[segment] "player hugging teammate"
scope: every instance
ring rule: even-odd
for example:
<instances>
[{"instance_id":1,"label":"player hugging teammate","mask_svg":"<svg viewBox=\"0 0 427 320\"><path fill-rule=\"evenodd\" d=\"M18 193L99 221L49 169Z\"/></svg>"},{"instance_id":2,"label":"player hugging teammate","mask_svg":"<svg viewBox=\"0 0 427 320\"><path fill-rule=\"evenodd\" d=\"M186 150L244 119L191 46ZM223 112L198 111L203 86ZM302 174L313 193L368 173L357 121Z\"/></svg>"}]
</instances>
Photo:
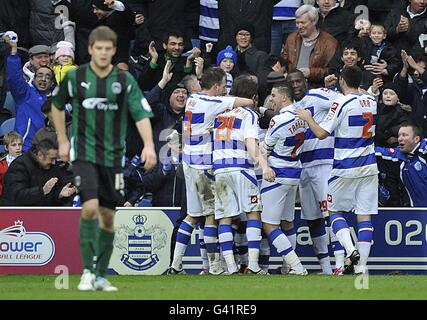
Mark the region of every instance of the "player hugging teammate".
<instances>
[{"instance_id":1,"label":"player hugging teammate","mask_svg":"<svg viewBox=\"0 0 427 320\"><path fill-rule=\"evenodd\" d=\"M267 270L259 266L260 245L263 235L282 257L287 274L308 275L295 251L296 237L293 224L296 194L299 185L302 204L302 218L307 221L313 242L313 247L321 266L323 274L333 274L328 253L328 235L325 231L325 220L329 222L329 214L336 241L336 266L335 274L340 275L354 267L357 274L367 272L366 265L370 250L373 232L370 216L377 213L377 171L373 147L373 138L375 130L376 102L369 96L359 94L358 89L361 79L361 71L356 67L344 68L339 82L344 95L325 89L308 90L303 75L296 71L288 73L288 84L277 84L272 90L270 100L279 112L271 121L263 142L259 141L258 115L254 111L254 103L257 99L257 83L247 75L235 79L230 94L245 98L225 97L225 75L215 68L208 69L202 77L202 92L188 97L184 122L184 168L187 190L188 215L179 228L175 251L170 273L183 273L182 258L195 225L200 217L206 216L205 240L209 261L209 274L237 274L239 269L233 252L236 226L245 224L248 249L248 266L245 271L250 274L267 274ZM358 215L358 241L357 250L351 239L348 226L343 214L353 211ZM262 167L263 179L260 187L255 174L255 165ZM355 192L348 192L340 187L342 183ZM221 266L219 246L225 261ZM349 198L356 192L358 201ZM335 137L330 135L335 130Z\"/></svg>"}]
</instances>

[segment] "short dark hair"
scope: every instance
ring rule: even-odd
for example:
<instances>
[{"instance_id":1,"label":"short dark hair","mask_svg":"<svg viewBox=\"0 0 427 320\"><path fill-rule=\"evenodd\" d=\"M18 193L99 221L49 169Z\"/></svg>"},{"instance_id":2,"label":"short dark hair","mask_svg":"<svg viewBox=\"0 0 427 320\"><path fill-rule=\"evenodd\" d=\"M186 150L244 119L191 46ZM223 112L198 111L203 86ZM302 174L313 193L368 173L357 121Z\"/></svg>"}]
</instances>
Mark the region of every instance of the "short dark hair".
<instances>
[{"instance_id":1,"label":"short dark hair","mask_svg":"<svg viewBox=\"0 0 427 320\"><path fill-rule=\"evenodd\" d=\"M346 83L348 87L353 88L359 88L360 84L362 80L362 71L359 67L355 65L356 66L345 66L342 70L340 76Z\"/></svg>"},{"instance_id":2,"label":"short dark hair","mask_svg":"<svg viewBox=\"0 0 427 320\"><path fill-rule=\"evenodd\" d=\"M362 47L360 40L358 38L356 39L348 39L344 40L340 47L340 56L342 56L343 52L346 50L352 49L356 51L358 55L361 59L363 54Z\"/></svg>"},{"instance_id":3,"label":"short dark hair","mask_svg":"<svg viewBox=\"0 0 427 320\"><path fill-rule=\"evenodd\" d=\"M200 84L202 89L206 89L208 90L212 88L215 84L221 84L226 76L226 74L224 70L223 70L219 67L209 67L203 74L201 78Z\"/></svg>"},{"instance_id":4,"label":"short dark hair","mask_svg":"<svg viewBox=\"0 0 427 320\"><path fill-rule=\"evenodd\" d=\"M421 139L423 136L423 131L421 127L415 122L410 120L411 121L406 121L401 124L399 129L402 127L411 127L413 131L415 136L419 136Z\"/></svg>"},{"instance_id":5,"label":"short dark hair","mask_svg":"<svg viewBox=\"0 0 427 320\"><path fill-rule=\"evenodd\" d=\"M416 63L423 62L427 65L427 56L424 54L417 52L413 55L413 58Z\"/></svg>"},{"instance_id":6,"label":"short dark hair","mask_svg":"<svg viewBox=\"0 0 427 320\"><path fill-rule=\"evenodd\" d=\"M50 66L46 65L42 65L38 67L35 71L35 75L37 75L37 71L43 68L45 68L49 70L50 70L52 77L53 77L52 80L55 80L55 73L54 71Z\"/></svg>"},{"instance_id":7,"label":"short dark hair","mask_svg":"<svg viewBox=\"0 0 427 320\"><path fill-rule=\"evenodd\" d=\"M52 140L48 138L43 138L45 139L40 140L40 142L32 146L35 148L35 152L36 154L40 151L43 155L47 155L49 150L53 150L52 149L56 150L58 149L58 145L57 142L53 141Z\"/></svg>"},{"instance_id":8,"label":"short dark hair","mask_svg":"<svg viewBox=\"0 0 427 320\"><path fill-rule=\"evenodd\" d=\"M293 100L293 92L291 88L287 85L282 83L278 83L273 86L273 89L275 89L282 95L286 96L292 100Z\"/></svg>"},{"instance_id":9,"label":"short dark hair","mask_svg":"<svg viewBox=\"0 0 427 320\"><path fill-rule=\"evenodd\" d=\"M112 41L115 48L117 45L117 33L107 26L99 26L91 31L88 42L89 46L93 46L93 44L97 41Z\"/></svg>"},{"instance_id":10,"label":"short dark hair","mask_svg":"<svg viewBox=\"0 0 427 320\"><path fill-rule=\"evenodd\" d=\"M283 57L275 55L270 55L267 60L266 59L265 65L267 68L271 68L278 62L283 66L287 67L287 62Z\"/></svg>"},{"instance_id":11,"label":"short dark hair","mask_svg":"<svg viewBox=\"0 0 427 320\"><path fill-rule=\"evenodd\" d=\"M183 33L177 30L172 30L174 31L169 31L169 32L165 34L165 36L163 40L163 43L167 45L170 37L181 38L184 40L185 40L184 35Z\"/></svg>"},{"instance_id":12,"label":"short dark hair","mask_svg":"<svg viewBox=\"0 0 427 320\"><path fill-rule=\"evenodd\" d=\"M250 76L242 75L234 79L232 86L230 90L230 95L245 98L251 99L258 94L258 85Z\"/></svg>"},{"instance_id":13,"label":"short dark hair","mask_svg":"<svg viewBox=\"0 0 427 320\"><path fill-rule=\"evenodd\" d=\"M287 76L291 75L292 74L297 74L301 76L301 77L305 79L304 73L301 70L297 69L294 68L294 69L289 70Z\"/></svg>"}]
</instances>

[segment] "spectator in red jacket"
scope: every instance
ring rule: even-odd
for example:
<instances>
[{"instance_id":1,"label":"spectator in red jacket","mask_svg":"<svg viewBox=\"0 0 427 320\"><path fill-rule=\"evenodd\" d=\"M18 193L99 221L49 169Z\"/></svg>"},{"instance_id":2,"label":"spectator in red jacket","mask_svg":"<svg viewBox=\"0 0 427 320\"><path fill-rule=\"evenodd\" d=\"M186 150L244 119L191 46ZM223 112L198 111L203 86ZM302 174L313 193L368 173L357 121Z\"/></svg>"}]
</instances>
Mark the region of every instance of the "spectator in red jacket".
<instances>
[{"instance_id":1,"label":"spectator in red jacket","mask_svg":"<svg viewBox=\"0 0 427 320\"><path fill-rule=\"evenodd\" d=\"M10 165L12 161L22 154L23 139L21 135L15 131L11 131L4 136L4 145L7 152L5 155L0 158L0 198L3 193L3 180L4 176Z\"/></svg>"}]
</instances>

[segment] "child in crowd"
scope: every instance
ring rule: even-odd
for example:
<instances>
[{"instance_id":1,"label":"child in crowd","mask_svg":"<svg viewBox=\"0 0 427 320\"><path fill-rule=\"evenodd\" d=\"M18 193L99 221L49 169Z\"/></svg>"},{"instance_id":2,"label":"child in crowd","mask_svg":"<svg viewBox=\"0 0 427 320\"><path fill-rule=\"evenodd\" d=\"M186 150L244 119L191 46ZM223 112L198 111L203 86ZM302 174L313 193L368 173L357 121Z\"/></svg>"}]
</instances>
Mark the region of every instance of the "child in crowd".
<instances>
[{"instance_id":1,"label":"child in crowd","mask_svg":"<svg viewBox=\"0 0 427 320\"><path fill-rule=\"evenodd\" d=\"M78 68L74 63L74 50L73 46L70 42L66 41L61 41L57 43L57 49L55 53L55 61L53 69L55 73L56 83L59 85L65 77L65 76L69 71Z\"/></svg>"},{"instance_id":2,"label":"child in crowd","mask_svg":"<svg viewBox=\"0 0 427 320\"><path fill-rule=\"evenodd\" d=\"M0 158L0 198L3 193L3 182L4 176L10 165L16 158L22 154L23 139L21 135L15 131L11 131L4 136L4 140L5 150L8 152Z\"/></svg>"},{"instance_id":3,"label":"child in crowd","mask_svg":"<svg viewBox=\"0 0 427 320\"><path fill-rule=\"evenodd\" d=\"M235 51L233 50L231 46L227 46L224 50L220 51L217 56L217 65L226 72L227 79L226 84L227 95L229 93L233 82L233 76L231 75L231 71L234 67L234 66L237 62L237 55Z\"/></svg>"},{"instance_id":4,"label":"child in crowd","mask_svg":"<svg viewBox=\"0 0 427 320\"><path fill-rule=\"evenodd\" d=\"M384 26L376 24L372 24L370 31L369 37L363 37L364 45L364 51L366 55L365 64L365 70L370 71L373 80L375 78L381 78L385 83L393 80L394 75L401 69L402 63L397 50L390 44L386 41L387 35Z\"/></svg>"},{"instance_id":5,"label":"child in crowd","mask_svg":"<svg viewBox=\"0 0 427 320\"><path fill-rule=\"evenodd\" d=\"M325 77L325 87L331 88L339 86L338 79L341 72L344 67L352 66L357 65L363 72L362 77L362 81L360 87L364 89L368 89L372 83L372 77L369 71L363 69L363 55L361 40L356 38L345 40L336 52L334 56L329 63L328 68L329 75Z\"/></svg>"}]
</instances>

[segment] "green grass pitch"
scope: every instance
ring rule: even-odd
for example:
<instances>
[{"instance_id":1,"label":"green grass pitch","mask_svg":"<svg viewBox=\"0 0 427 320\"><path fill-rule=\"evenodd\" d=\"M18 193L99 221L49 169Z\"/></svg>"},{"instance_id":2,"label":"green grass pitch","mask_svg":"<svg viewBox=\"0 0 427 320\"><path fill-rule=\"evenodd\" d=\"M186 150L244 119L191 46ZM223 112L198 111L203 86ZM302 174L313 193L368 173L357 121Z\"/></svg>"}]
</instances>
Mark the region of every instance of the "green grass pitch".
<instances>
[{"instance_id":1,"label":"green grass pitch","mask_svg":"<svg viewBox=\"0 0 427 320\"><path fill-rule=\"evenodd\" d=\"M364 279L353 276L344 276L340 277L319 275L314 274L304 277L275 275L265 276L250 276L246 275L222 276L183 275L173 276L110 276L109 280L120 289L116 293L99 292L80 292L76 289L80 276L75 275L69 276L69 289L60 290L55 288L56 275L0 275L0 300L15 300L30 299L43 300L82 299L143 300L245 300L324 299L385 299L390 300L427 299L427 276L421 275L371 275Z\"/></svg>"}]
</instances>

